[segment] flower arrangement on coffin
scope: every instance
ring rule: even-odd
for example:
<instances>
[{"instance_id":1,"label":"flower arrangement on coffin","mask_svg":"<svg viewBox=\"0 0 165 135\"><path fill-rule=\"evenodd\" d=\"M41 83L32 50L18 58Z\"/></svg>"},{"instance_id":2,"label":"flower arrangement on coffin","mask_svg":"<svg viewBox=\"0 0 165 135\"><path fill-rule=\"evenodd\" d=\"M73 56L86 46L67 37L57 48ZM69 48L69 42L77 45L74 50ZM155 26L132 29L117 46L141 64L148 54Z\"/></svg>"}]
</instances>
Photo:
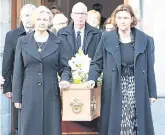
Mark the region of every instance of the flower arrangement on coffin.
<instances>
[{"instance_id":1,"label":"flower arrangement on coffin","mask_svg":"<svg viewBox=\"0 0 165 135\"><path fill-rule=\"evenodd\" d=\"M98 87L94 89L91 89L87 88L85 83L87 82L88 78L88 74L90 66L91 60L91 58L87 57L89 56L84 54L82 49L79 49L78 53L76 53L74 57L71 58L68 62L69 66L70 65L72 73L72 78L71 80L72 84L71 84L69 89L68 90L64 90L62 94L62 106L63 110L62 117L63 121L91 121L96 118L100 116L100 111L101 93L101 89L102 77L99 78L97 84Z\"/></svg>"},{"instance_id":2,"label":"flower arrangement on coffin","mask_svg":"<svg viewBox=\"0 0 165 135\"><path fill-rule=\"evenodd\" d=\"M87 82L88 78L88 74L90 66L91 58L87 56L89 55L85 55L82 49L79 49L78 53L75 54L75 57L72 57L70 61L69 59L69 64L71 68L72 72L72 83L77 84L81 84ZM101 75L98 79L97 82L97 86L101 86L102 82L102 73Z\"/></svg>"}]
</instances>

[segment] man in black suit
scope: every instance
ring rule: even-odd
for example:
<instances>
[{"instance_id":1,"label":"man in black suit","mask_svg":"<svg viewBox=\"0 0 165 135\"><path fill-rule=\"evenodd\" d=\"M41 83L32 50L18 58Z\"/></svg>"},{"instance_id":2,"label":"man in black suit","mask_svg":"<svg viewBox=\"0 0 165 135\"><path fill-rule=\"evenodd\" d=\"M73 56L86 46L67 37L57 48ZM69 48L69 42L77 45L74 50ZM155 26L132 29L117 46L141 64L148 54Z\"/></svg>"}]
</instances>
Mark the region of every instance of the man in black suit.
<instances>
[{"instance_id":1,"label":"man in black suit","mask_svg":"<svg viewBox=\"0 0 165 135\"><path fill-rule=\"evenodd\" d=\"M31 4L26 4L28 5L24 5L20 12L20 16L21 22L20 27L15 29L8 32L7 32L5 40L4 50L3 54L2 71L2 76L4 77L5 81L3 87L3 92L8 99L11 99L12 97L12 78L14 66L14 61L15 51L18 39L20 37L25 35L33 29L33 26L31 22L31 16L32 12L37 8L35 6ZM18 111L14 106L14 112L13 110L14 116L14 127L17 131L18 127Z\"/></svg>"},{"instance_id":2,"label":"man in black suit","mask_svg":"<svg viewBox=\"0 0 165 135\"><path fill-rule=\"evenodd\" d=\"M66 27L59 30L58 35L62 37L68 44L65 45L69 45L70 49L69 53L68 54L70 60L74 55L76 53L77 53L79 48L81 48L85 54L89 54L88 55L92 60L93 58L95 53L98 45L101 38L102 33L101 32L99 29L93 27L86 23L87 15L87 9L86 5L81 2L79 2L73 6L72 10L71 17L73 21L71 24ZM98 119L93 120L95 121L89 122L78 122L82 125L86 125L91 131L96 129L97 130ZM67 123L71 125L73 124L71 123Z\"/></svg>"},{"instance_id":3,"label":"man in black suit","mask_svg":"<svg viewBox=\"0 0 165 135\"><path fill-rule=\"evenodd\" d=\"M75 53L77 53L79 48L81 48L84 52L86 55L87 53L90 58L93 58L94 55L99 42L102 34L101 31L93 27L86 23L87 15L87 8L84 3L79 2L73 6L72 10L71 17L73 20L73 22L69 25L66 27L59 30L58 35L65 39L68 44L69 45L71 50L69 55L69 59L74 56Z\"/></svg>"}]
</instances>

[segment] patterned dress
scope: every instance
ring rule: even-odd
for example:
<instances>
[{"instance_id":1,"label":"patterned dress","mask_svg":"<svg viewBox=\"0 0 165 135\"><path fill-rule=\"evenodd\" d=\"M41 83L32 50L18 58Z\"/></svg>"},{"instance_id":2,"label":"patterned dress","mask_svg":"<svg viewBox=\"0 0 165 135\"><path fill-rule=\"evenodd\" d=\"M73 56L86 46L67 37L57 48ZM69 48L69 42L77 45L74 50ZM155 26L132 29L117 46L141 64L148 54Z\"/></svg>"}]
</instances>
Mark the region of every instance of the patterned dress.
<instances>
[{"instance_id":1,"label":"patterned dress","mask_svg":"<svg viewBox=\"0 0 165 135\"><path fill-rule=\"evenodd\" d=\"M136 111L136 107L135 90L135 85L134 68L134 49L132 45L132 43L122 43L120 44L121 54L122 65L121 72L121 84L122 102L122 110L121 117L122 115L121 123L120 127L121 125L120 135L137 135L137 124Z\"/></svg>"}]
</instances>

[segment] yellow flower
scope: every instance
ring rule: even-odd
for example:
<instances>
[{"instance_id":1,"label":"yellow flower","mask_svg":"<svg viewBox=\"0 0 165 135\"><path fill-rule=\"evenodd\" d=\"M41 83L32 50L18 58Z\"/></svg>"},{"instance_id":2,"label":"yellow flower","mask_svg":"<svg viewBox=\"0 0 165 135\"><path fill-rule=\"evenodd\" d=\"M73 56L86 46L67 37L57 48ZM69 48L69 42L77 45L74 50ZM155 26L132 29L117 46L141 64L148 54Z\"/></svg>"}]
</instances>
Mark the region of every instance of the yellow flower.
<instances>
[{"instance_id":1,"label":"yellow flower","mask_svg":"<svg viewBox=\"0 0 165 135\"><path fill-rule=\"evenodd\" d=\"M78 76L77 78L72 81L77 84L83 83L82 82L82 77Z\"/></svg>"},{"instance_id":2,"label":"yellow flower","mask_svg":"<svg viewBox=\"0 0 165 135\"><path fill-rule=\"evenodd\" d=\"M75 82L73 83L77 84L81 84L83 82L81 80L77 79L73 81Z\"/></svg>"},{"instance_id":3,"label":"yellow flower","mask_svg":"<svg viewBox=\"0 0 165 135\"><path fill-rule=\"evenodd\" d=\"M80 56L83 55L84 55L84 53L82 49L80 49L79 48L78 53Z\"/></svg>"}]
</instances>

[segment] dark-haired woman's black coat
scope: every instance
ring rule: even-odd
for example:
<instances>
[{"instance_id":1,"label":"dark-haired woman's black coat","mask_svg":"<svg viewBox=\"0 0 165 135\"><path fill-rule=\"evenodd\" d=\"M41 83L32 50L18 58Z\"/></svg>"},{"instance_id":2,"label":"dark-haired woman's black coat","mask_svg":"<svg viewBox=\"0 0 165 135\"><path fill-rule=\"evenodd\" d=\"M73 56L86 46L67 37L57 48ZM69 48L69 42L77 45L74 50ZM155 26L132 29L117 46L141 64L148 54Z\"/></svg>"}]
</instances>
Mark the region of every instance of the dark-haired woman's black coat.
<instances>
[{"instance_id":1,"label":"dark-haired woman's black coat","mask_svg":"<svg viewBox=\"0 0 165 135\"><path fill-rule=\"evenodd\" d=\"M120 131L121 114L122 108L121 109L122 104L121 90L121 61L120 48L117 33L115 29L113 31L105 33L103 35L95 55L93 62L91 63L89 75L89 80L96 80L103 69L104 78L103 76L102 96L101 109L100 131L99 135L119 135ZM154 135L154 132L150 105L149 98L157 98L155 78L153 62L152 53L152 47L149 41L150 40L148 36L139 30L135 29L135 43L134 66L135 79L136 103L137 122L138 126L138 135Z\"/></svg>"}]
</instances>

